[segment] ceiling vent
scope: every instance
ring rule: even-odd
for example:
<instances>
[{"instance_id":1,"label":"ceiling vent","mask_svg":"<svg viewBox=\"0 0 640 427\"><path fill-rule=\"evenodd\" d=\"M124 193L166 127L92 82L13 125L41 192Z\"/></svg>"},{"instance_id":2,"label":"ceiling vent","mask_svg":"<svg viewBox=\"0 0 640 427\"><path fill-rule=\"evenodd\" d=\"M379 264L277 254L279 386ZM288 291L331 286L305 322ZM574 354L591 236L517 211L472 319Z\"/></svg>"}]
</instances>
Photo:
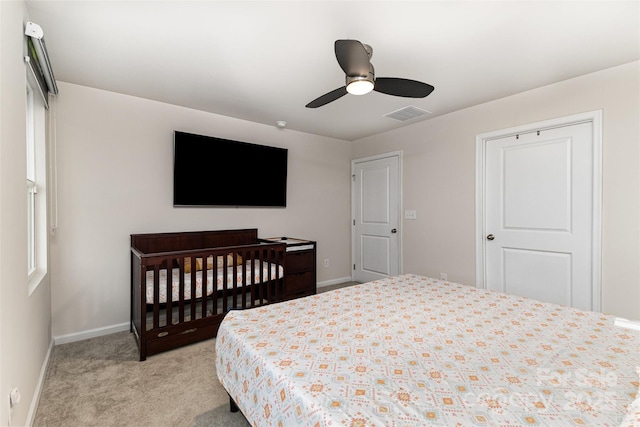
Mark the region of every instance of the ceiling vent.
<instances>
[{"instance_id":1,"label":"ceiling vent","mask_svg":"<svg viewBox=\"0 0 640 427\"><path fill-rule=\"evenodd\" d=\"M406 121L422 116L426 114L433 114L429 111L423 110L414 106L408 106L403 108L384 115L384 116L395 120L402 121Z\"/></svg>"}]
</instances>

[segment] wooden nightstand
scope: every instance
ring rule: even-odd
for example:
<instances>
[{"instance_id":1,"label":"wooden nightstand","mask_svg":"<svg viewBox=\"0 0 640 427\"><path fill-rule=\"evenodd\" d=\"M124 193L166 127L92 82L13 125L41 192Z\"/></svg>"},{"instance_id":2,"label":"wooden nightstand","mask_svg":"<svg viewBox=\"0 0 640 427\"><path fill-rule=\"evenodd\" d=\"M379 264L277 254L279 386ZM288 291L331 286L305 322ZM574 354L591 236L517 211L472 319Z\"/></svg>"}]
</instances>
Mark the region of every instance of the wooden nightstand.
<instances>
[{"instance_id":1,"label":"wooden nightstand","mask_svg":"<svg viewBox=\"0 0 640 427\"><path fill-rule=\"evenodd\" d=\"M316 294L316 242L302 239L283 237L273 238L261 239L270 242L278 242L287 244L287 248L284 262L285 274L284 294L283 299L287 300Z\"/></svg>"}]
</instances>

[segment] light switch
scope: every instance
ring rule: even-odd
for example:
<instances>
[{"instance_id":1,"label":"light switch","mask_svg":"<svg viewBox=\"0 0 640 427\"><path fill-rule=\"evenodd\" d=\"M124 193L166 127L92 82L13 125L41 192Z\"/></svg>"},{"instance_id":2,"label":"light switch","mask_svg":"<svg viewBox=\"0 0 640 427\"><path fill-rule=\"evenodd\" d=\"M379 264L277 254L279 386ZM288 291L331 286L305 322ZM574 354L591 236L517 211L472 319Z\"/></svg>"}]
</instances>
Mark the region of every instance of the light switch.
<instances>
[{"instance_id":1,"label":"light switch","mask_svg":"<svg viewBox=\"0 0 640 427\"><path fill-rule=\"evenodd\" d=\"M404 216L406 220L416 220L417 218L417 214L415 210L405 210L405 212Z\"/></svg>"}]
</instances>

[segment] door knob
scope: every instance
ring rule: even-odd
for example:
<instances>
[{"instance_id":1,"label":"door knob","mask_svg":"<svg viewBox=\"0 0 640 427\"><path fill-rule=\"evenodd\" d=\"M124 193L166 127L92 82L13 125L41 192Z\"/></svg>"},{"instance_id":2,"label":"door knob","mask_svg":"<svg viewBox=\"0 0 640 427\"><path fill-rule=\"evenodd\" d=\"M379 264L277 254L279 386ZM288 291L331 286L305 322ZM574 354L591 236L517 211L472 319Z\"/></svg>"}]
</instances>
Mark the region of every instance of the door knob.
<instances>
[{"instance_id":1,"label":"door knob","mask_svg":"<svg viewBox=\"0 0 640 427\"><path fill-rule=\"evenodd\" d=\"M397 233L397 229L395 228L391 230L392 235L393 234Z\"/></svg>"},{"instance_id":2,"label":"door knob","mask_svg":"<svg viewBox=\"0 0 640 427\"><path fill-rule=\"evenodd\" d=\"M495 238L496 237L492 234L487 235L487 240L494 240Z\"/></svg>"}]
</instances>

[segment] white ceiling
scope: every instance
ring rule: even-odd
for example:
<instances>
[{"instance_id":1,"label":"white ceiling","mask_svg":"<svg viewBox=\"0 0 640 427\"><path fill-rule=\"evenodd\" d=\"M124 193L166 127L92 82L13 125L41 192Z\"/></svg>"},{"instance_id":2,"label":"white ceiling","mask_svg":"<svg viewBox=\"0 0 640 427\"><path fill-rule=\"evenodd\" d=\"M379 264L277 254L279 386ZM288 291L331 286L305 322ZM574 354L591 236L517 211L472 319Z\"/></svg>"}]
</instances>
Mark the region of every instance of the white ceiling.
<instances>
[{"instance_id":1,"label":"white ceiling","mask_svg":"<svg viewBox=\"0 0 640 427\"><path fill-rule=\"evenodd\" d=\"M29 17L44 29L46 43L57 80L155 100L275 126L277 120L287 121L287 128L347 140L353 140L544 85L640 59L640 2L588 1L389 1L375 2L353 1L82 1L27 1ZM435 92L423 99L400 98L373 92L363 96L349 95L317 109L307 109L304 105L321 95L344 85L344 75L337 63L333 49L335 39L356 39L372 46L377 77L403 77L435 85ZM431 115L400 123L382 115L410 105L430 111Z\"/></svg>"}]
</instances>

